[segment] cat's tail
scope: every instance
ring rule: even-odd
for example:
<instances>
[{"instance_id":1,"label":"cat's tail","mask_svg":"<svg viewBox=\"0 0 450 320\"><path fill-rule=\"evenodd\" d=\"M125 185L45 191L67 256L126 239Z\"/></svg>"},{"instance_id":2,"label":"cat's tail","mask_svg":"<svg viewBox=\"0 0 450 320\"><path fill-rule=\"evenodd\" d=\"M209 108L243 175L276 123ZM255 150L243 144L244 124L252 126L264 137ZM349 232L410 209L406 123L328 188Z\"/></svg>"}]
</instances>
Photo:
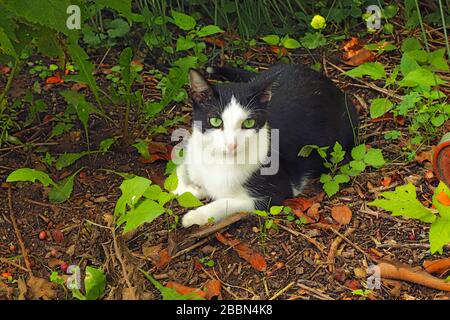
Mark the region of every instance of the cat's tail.
<instances>
[{"instance_id":1,"label":"cat's tail","mask_svg":"<svg viewBox=\"0 0 450 320\"><path fill-rule=\"evenodd\" d=\"M224 66L225 67L220 67L214 66L216 67L207 67L206 71L210 74L211 74L222 77L229 81L234 82L248 82L254 78L257 74L257 73L252 72L245 70L237 68L230 67Z\"/></svg>"}]
</instances>

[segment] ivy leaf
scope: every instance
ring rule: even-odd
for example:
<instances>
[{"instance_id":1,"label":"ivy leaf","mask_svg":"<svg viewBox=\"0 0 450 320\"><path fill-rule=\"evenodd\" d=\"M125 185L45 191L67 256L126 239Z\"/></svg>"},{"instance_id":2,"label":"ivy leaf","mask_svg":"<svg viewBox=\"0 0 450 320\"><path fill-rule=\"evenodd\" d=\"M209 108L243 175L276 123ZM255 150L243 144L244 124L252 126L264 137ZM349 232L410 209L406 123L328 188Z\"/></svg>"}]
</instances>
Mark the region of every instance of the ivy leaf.
<instances>
[{"instance_id":1,"label":"ivy leaf","mask_svg":"<svg viewBox=\"0 0 450 320\"><path fill-rule=\"evenodd\" d=\"M356 77L357 78L366 75L370 77L375 80L386 77L386 75L384 67L381 63L377 62L367 62L355 68L346 72L346 74L352 77Z\"/></svg>"},{"instance_id":2,"label":"ivy leaf","mask_svg":"<svg viewBox=\"0 0 450 320\"><path fill-rule=\"evenodd\" d=\"M120 187L122 194L120 198L118 199L115 207L114 214L125 214L126 206L129 205L130 207L135 205L142 196L149 186L150 186L151 182L150 180L142 177L137 176L123 181Z\"/></svg>"},{"instance_id":3,"label":"ivy leaf","mask_svg":"<svg viewBox=\"0 0 450 320\"><path fill-rule=\"evenodd\" d=\"M196 20L192 17L183 13L175 11L176 10L171 10L171 14L174 20L174 24L176 25L183 30L188 31L193 29L196 25Z\"/></svg>"},{"instance_id":4,"label":"ivy leaf","mask_svg":"<svg viewBox=\"0 0 450 320\"><path fill-rule=\"evenodd\" d=\"M379 168L383 166L384 166L385 162L384 158L380 149L370 148L364 157L364 161L366 164L371 166L375 168Z\"/></svg>"},{"instance_id":5,"label":"ivy leaf","mask_svg":"<svg viewBox=\"0 0 450 320\"><path fill-rule=\"evenodd\" d=\"M396 187L394 191L384 192L380 194L385 199L377 199L367 204L369 205L378 207L391 212L393 216L400 216L417 219L424 222L433 222L437 217L417 199L416 190L413 184L409 183L408 185Z\"/></svg>"},{"instance_id":6,"label":"ivy leaf","mask_svg":"<svg viewBox=\"0 0 450 320\"><path fill-rule=\"evenodd\" d=\"M190 192L186 192L177 197L177 200L181 207L188 208L197 207L203 205L203 203L191 193Z\"/></svg>"},{"instance_id":7,"label":"ivy leaf","mask_svg":"<svg viewBox=\"0 0 450 320\"><path fill-rule=\"evenodd\" d=\"M86 296L85 296L87 300L96 300L100 298L104 293L106 286L106 277L103 271L99 269L89 266L86 266L86 275L84 281L85 288L86 292Z\"/></svg>"},{"instance_id":8,"label":"ivy leaf","mask_svg":"<svg viewBox=\"0 0 450 320\"><path fill-rule=\"evenodd\" d=\"M145 223L151 222L165 212L163 206L154 201L150 199L146 199L135 208L130 210L125 216L123 220L126 224L123 231L124 234L130 231L134 230L140 226Z\"/></svg>"},{"instance_id":9,"label":"ivy leaf","mask_svg":"<svg viewBox=\"0 0 450 320\"><path fill-rule=\"evenodd\" d=\"M9 182L26 181L34 183L37 179L40 182L46 187L50 185L56 185L47 173L35 169L27 168L22 168L14 171L7 177L6 181Z\"/></svg>"}]
</instances>

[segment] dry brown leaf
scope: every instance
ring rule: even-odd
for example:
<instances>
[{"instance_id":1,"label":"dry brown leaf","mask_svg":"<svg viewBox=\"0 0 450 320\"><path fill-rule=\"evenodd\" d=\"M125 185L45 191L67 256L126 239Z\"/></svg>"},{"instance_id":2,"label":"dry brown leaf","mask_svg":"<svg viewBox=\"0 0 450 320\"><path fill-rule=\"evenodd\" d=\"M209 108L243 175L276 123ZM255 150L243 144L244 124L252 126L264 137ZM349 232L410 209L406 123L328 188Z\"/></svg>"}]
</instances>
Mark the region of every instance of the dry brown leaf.
<instances>
[{"instance_id":1,"label":"dry brown leaf","mask_svg":"<svg viewBox=\"0 0 450 320\"><path fill-rule=\"evenodd\" d=\"M417 154L415 158L415 161L421 164L426 161L432 162L432 150L427 150L429 151L423 151Z\"/></svg>"},{"instance_id":2,"label":"dry brown leaf","mask_svg":"<svg viewBox=\"0 0 450 320\"><path fill-rule=\"evenodd\" d=\"M26 295L28 290L28 288L25 281L21 278L20 278L17 280L19 292L18 300L24 300L26 299Z\"/></svg>"},{"instance_id":3,"label":"dry brown leaf","mask_svg":"<svg viewBox=\"0 0 450 320\"><path fill-rule=\"evenodd\" d=\"M56 284L50 282L45 279L33 276L27 281L28 288L29 286L30 291L29 291L31 299L39 299L50 300L55 298L56 296L56 292L55 290Z\"/></svg>"},{"instance_id":4,"label":"dry brown leaf","mask_svg":"<svg viewBox=\"0 0 450 320\"><path fill-rule=\"evenodd\" d=\"M50 268L54 268L56 266L60 266L65 263L65 262L56 258L49 258L48 265Z\"/></svg>"},{"instance_id":5,"label":"dry brown leaf","mask_svg":"<svg viewBox=\"0 0 450 320\"><path fill-rule=\"evenodd\" d=\"M171 256L170 256L167 248L163 249L161 245L156 246L147 247L143 246L142 250L144 255L145 256L150 259L155 266L159 269L162 269L167 266L171 259Z\"/></svg>"},{"instance_id":6,"label":"dry brown leaf","mask_svg":"<svg viewBox=\"0 0 450 320\"><path fill-rule=\"evenodd\" d=\"M264 257L260 253L256 252L247 245L239 240L235 239L231 239L228 237L226 237L220 233L216 233L216 237L218 241L233 248L237 252L239 256L245 260L250 263L253 268L259 271L265 271L267 267L267 264Z\"/></svg>"},{"instance_id":7,"label":"dry brown leaf","mask_svg":"<svg viewBox=\"0 0 450 320\"><path fill-rule=\"evenodd\" d=\"M346 225L351 221L352 216L352 212L348 206L346 205L341 205L339 206L334 206L331 211L331 214L334 220L338 222L339 224Z\"/></svg>"},{"instance_id":8,"label":"dry brown leaf","mask_svg":"<svg viewBox=\"0 0 450 320\"><path fill-rule=\"evenodd\" d=\"M183 295L194 294L198 295L199 297L204 298L206 297L206 292L203 291L199 289L195 288L188 287L173 281L169 281L166 286L167 288L171 288L175 290L179 293Z\"/></svg>"},{"instance_id":9,"label":"dry brown leaf","mask_svg":"<svg viewBox=\"0 0 450 320\"><path fill-rule=\"evenodd\" d=\"M203 288L204 288L206 294L206 298L209 300L214 297L220 297L221 295L221 281L216 279L214 279L206 282Z\"/></svg>"}]
</instances>

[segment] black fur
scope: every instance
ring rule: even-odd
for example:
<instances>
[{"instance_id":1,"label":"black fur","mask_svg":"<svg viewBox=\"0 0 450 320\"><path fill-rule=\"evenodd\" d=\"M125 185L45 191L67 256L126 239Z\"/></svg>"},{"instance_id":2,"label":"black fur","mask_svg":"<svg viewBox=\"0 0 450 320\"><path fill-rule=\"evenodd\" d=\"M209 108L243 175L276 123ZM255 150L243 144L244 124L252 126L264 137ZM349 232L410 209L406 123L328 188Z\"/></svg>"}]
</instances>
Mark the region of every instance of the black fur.
<instances>
[{"instance_id":1,"label":"black fur","mask_svg":"<svg viewBox=\"0 0 450 320\"><path fill-rule=\"evenodd\" d=\"M209 85L210 90L202 95L194 92L192 96L194 101L194 120L201 121L208 129L208 118L213 114L220 115L230 99L232 94L243 106L247 106L258 115L258 127L262 127L266 121L271 129L280 129L280 143L279 148L280 168L277 174L271 176L263 175L256 171L247 182L247 188L252 196L260 200L255 204L258 209L267 209L267 205L281 204L283 200L292 196L291 185L297 185L304 176L312 178L317 177L324 171L323 160L314 152L307 158L297 156L303 145L333 146L337 140L349 152L356 142L358 121L356 111L350 100L324 75L306 67L280 64L258 74L236 69L234 73L232 68L214 68L214 73L235 81L244 81L240 83L229 83Z\"/></svg>"}]
</instances>

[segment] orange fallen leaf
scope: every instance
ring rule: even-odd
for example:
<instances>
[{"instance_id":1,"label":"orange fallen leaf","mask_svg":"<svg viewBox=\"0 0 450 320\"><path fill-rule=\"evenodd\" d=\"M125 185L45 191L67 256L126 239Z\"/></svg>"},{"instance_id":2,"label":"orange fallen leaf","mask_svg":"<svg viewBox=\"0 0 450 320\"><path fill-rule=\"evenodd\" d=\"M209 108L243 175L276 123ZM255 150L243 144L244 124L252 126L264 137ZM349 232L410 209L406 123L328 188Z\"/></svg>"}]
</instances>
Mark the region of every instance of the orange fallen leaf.
<instances>
[{"instance_id":1,"label":"orange fallen leaf","mask_svg":"<svg viewBox=\"0 0 450 320\"><path fill-rule=\"evenodd\" d=\"M267 264L264 257L260 253L256 252L247 245L239 240L230 238L225 236L220 233L216 233L216 237L218 241L233 248L237 252L239 256L245 260L250 263L253 268L259 271L265 271L267 267Z\"/></svg>"},{"instance_id":2,"label":"orange fallen leaf","mask_svg":"<svg viewBox=\"0 0 450 320\"><path fill-rule=\"evenodd\" d=\"M358 66L366 62L371 62L375 61L376 56L373 52L363 47L359 38L353 37L351 39L343 44L342 48L344 52L342 57L345 64L352 66Z\"/></svg>"},{"instance_id":3,"label":"orange fallen leaf","mask_svg":"<svg viewBox=\"0 0 450 320\"><path fill-rule=\"evenodd\" d=\"M440 274L448 272L450 269L450 258L444 258L442 259L432 260L428 260L424 261L423 266L428 273L438 273Z\"/></svg>"},{"instance_id":4,"label":"orange fallen leaf","mask_svg":"<svg viewBox=\"0 0 450 320\"><path fill-rule=\"evenodd\" d=\"M283 204L284 205L289 207L294 210L297 210L295 209L302 211L302 212L308 209L312 206L314 202L310 199L302 197L298 197L296 198L286 199Z\"/></svg>"},{"instance_id":5,"label":"orange fallen leaf","mask_svg":"<svg viewBox=\"0 0 450 320\"><path fill-rule=\"evenodd\" d=\"M320 207L320 203L314 203L307 211L307 215L316 221L318 221L320 217L319 212L318 212Z\"/></svg>"},{"instance_id":6,"label":"orange fallen leaf","mask_svg":"<svg viewBox=\"0 0 450 320\"><path fill-rule=\"evenodd\" d=\"M139 157L139 161L142 163L152 163L158 160L165 160L167 161L171 159L171 154L173 147L170 145L161 142L157 142L151 141L152 142L148 142L148 148L150 156L148 159L142 158L144 157Z\"/></svg>"},{"instance_id":7,"label":"orange fallen leaf","mask_svg":"<svg viewBox=\"0 0 450 320\"><path fill-rule=\"evenodd\" d=\"M87 87L87 85L85 83L77 82L75 83L71 86L71 88L72 90L79 91L83 89L86 89Z\"/></svg>"},{"instance_id":8,"label":"orange fallen leaf","mask_svg":"<svg viewBox=\"0 0 450 320\"><path fill-rule=\"evenodd\" d=\"M219 280L214 279L206 282L203 288L206 295L206 298L209 300L214 297L220 297L221 295L221 281Z\"/></svg>"},{"instance_id":9,"label":"orange fallen leaf","mask_svg":"<svg viewBox=\"0 0 450 320\"><path fill-rule=\"evenodd\" d=\"M2 275L3 278L7 278L12 276L11 273L7 272L3 272Z\"/></svg>"},{"instance_id":10,"label":"orange fallen leaf","mask_svg":"<svg viewBox=\"0 0 450 320\"><path fill-rule=\"evenodd\" d=\"M144 247L143 250L144 255L149 258L152 262L158 269L162 269L167 266L170 261L171 261L171 257L167 248L163 249L162 250L160 245L156 246L150 247Z\"/></svg>"},{"instance_id":11,"label":"orange fallen leaf","mask_svg":"<svg viewBox=\"0 0 450 320\"><path fill-rule=\"evenodd\" d=\"M423 151L417 154L415 158L415 161L421 164L426 161L432 162L432 151L430 150L428 151Z\"/></svg>"},{"instance_id":12,"label":"orange fallen leaf","mask_svg":"<svg viewBox=\"0 0 450 320\"><path fill-rule=\"evenodd\" d=\"M45 83L48 84L57 84L65 82L61 78L60 72L59 71L55 73L54 76L51 76L47 78Z\"/></svg>"},{"instance_id":13,"label":"orange fallen leaf","mask_svg":"<svg viewBox=\"0 0 450 320\"><path fill-rule=\"evenodd\" d=\"M346 53L354 48L361 47L359 38L355 37L352 37L351 39L343 44L343 49Z\"/></svg>"},{"instance_id":14,"label":"orange fallen leaf","mask_svg":"<svg viewBox=\"0 0 450 320\"><path fill-rule=\"evenodd\" d=\"M387 187L391 184L392 180L392 178L388 176L387 177L383 177L383 179L381 181L381 185L385 187Z\"/></svg>"},{"instance_id":15,"label":"orange fallen leaf","mask_svg":"<svg viewBox=\"0 0 450 320\"><path fill-rule=\"evenodd\" d=\"M442 204L446 206L449 206L450 204L450 198L447 194L446 192L442 191L436 197L437 200Z\"/></svg>"},{"instance_id":16,"label":"orange fallen leaf","mask_svg":"<svg viewBox=\"0 0 450 320\"><path fill-rule=\"evenodd\" d=\"M287 53L287 49L283 47L274 46L270 46L270 50L271 52L281 56L285 56Z\"/></svg>"},{"instance_id":17,"label":"orange fallen leaf","mask_svg":"<svg viewBox=\"0 0 450 320\"><path fill-rule=\"evenodd\" d=\"M214 45L218 47L222 48L226 46L226 42L222 39L211 37L206 37L202 39L204 40L203 41L209 44Z\"/></svg>"},{"instance_id":18,"label":"orange fallen leaf","mask_svg":"<svg viewBox=\"0 0 450 320\"><path fill-rule=\"evenodd\" d=\"M169 281L166 286L168 288L170 288L176 290L179 294L186 295L191 294L195 294L202 298L205 298L207 293L199 289L195 288L188 287L173 281Z\"/></svg>"},{"instance_id":19,"label":"orange fallen leaf","mask_svg":"<svg viewBox=\"0 0 450 320\"><path fill-rule=\"evenodd\" d=\"M338 206L334 206L331 211L331 214L334 220L338 222L339 224L346 225L351 221L352 216L352 212L348 206L346 205L340 205Z\"/></svg>"}]
</instances>

